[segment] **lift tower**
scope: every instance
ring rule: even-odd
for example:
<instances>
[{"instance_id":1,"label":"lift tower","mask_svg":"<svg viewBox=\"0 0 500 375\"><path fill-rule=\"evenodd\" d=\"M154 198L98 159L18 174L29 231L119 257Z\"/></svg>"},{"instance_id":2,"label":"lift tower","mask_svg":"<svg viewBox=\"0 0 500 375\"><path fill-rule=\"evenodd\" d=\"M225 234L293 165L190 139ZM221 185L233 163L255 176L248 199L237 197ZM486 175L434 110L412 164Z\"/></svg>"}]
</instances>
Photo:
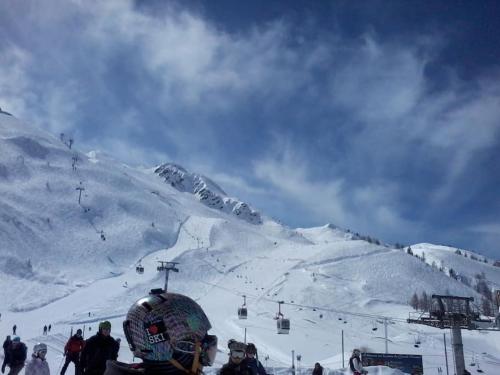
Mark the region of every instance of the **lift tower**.
<instances>
[{"instance_id":1,"label":"lift tower","mask_svg":"<svg viewBox=\"0 0 500 375\"><path fill-rule=\"evenodd\" d=\"M175 272L179 272L179 269L175 266L180 263L176 262L162 261L157 261L161 264L157 267L157 271L160 272L165 272L165 284L164 289L165 293L167 292L169 273L171 271Z\"/></svg>"},{"instance_id":2,"label":"lift tower","mask_svg":"<svg viewBox=\"0 0 500 375\"><path fill-rule=\"evenodd\" d=\"M442 329L451 328L453 352L456 366L457 374L463 374L465 369L465 364L461 331L463 329L474 330L478 329L477 323L482 322L487 322L481 320L478 313L474 312L471 308L471 303L475 300L471 297L465 297L441 295L432 295L432 301L429 313L421 313L419 317L408 319L408 323L422 324Z\"/></svg>"}]
</instances>

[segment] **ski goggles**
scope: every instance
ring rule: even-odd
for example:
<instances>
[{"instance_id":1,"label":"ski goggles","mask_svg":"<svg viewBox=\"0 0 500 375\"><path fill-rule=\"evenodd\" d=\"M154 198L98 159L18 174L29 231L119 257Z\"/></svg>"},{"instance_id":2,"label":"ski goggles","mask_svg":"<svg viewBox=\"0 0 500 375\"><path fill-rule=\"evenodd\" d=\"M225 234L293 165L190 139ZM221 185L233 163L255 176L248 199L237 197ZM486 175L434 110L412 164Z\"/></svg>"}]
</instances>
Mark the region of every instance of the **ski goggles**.
<instances>
[{"instance_id":1,"label":"ski goggles","mask_svg":"<svg viewBox=\"0 0 500 375\"><path fill-rule=\"evenodd\" d=\"M245 358L245 352L243 351L237 350L234 350L230 351L230 356L233 358L237 359L241 359Z\"/></svg>"},{"instance_id":2,"label":"ski goggles","mask_svg":"<svg viewBox=\"0 0 500 375\"><path fill-rule=\"evenodd\" d=\"M217 352L217 346L218 340L216 335L210 335L206 334L202 340L200 344L201 351L200 356L200 363L204 366L212 366L215 360ZM195 353L196 344L190 341L178 341L173 348L174 350L182 353L186 353L194 355Z\"/></svg>"}]
</instances>

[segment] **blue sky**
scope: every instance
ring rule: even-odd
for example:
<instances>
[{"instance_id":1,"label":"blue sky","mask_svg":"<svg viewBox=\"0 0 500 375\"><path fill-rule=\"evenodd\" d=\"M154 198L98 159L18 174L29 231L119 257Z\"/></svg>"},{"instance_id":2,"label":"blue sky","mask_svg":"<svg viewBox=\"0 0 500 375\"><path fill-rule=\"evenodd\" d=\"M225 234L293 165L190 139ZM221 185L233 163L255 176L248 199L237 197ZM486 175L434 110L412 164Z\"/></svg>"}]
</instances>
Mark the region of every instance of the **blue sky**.
<instances>
[{"instance_id":1,"label":"blue sky","mask_svg":"<svg viewBox=\"0 0 500 375\"><path fill-rule=\"evenodd\" d=\"M52 132L72 134L81 150L101 149L130 164L151 166L169 160L212 178L231 195L251 203L257 209L295 228L331 223L393 243L431 242L474 249L500 259L500 22L498 1L218 1L4 1L0 2L0 106L20 118L31 121Z\"/></svg>"}]
</instances>

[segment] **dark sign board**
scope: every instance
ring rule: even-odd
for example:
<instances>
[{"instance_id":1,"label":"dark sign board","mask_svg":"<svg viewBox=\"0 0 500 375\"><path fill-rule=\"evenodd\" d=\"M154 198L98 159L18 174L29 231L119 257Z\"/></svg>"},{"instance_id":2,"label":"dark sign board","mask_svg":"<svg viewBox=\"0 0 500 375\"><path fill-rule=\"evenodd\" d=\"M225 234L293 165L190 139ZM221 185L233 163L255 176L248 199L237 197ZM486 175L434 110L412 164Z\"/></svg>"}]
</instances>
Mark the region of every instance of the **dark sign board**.
<instances>
[{"instance_id":1,"label":"dark sign board","mask_svg":"<svg viewBox=\"0 0 500 375\"><path fill-rule=\"evenodd\" d=\"M416 375L423 375L423 364L421 355L399 354L368 353L362 353L362 362L363 366L386 366L391 368L398 369L403 372L407 374Z\"/></svg>"}]
</instances>

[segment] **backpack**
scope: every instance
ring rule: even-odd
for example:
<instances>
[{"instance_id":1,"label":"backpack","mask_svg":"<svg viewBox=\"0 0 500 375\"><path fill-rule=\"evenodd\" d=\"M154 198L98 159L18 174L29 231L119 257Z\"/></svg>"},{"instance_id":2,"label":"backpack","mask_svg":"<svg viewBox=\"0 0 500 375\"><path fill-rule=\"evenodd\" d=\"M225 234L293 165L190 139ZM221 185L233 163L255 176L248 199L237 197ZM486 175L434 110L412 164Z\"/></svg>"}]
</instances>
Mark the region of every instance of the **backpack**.
<instances>
[{"instance_id":1,"label":"backpack","mask_svg":"<svg viewBox=\"0 0 500 375\"><path fill-rule=\"evenodd\" d=\"M84 344L84 340L80 338L74 336L70 338L66 346L67 351L70 353L79 353L82 349Z\"/></svg>"}]
</instances>

